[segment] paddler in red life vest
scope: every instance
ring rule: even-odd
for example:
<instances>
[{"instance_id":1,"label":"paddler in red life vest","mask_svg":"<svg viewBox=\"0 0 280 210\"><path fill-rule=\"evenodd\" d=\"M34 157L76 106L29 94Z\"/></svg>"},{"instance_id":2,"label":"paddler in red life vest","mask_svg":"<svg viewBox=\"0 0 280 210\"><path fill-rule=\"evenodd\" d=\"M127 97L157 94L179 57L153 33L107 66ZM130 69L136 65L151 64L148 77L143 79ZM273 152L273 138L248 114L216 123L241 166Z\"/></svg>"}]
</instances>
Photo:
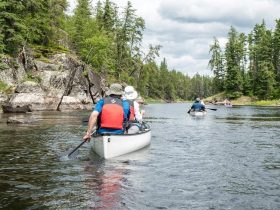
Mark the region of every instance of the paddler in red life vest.
<instances>
[{"instance_id":1,"label":"paddler in red life vest","mask_svg":"<svg viewBox=\"0 0 280 210\"><path fill-rule=\"evenodd\" d=\"M142 122L142 115L140 111L139 103L135 100L138 96L138 94L136 90L131 86L126 86L124 92L124 100L128 101L130 106L130 114L129 119L130 125L128 131L129 134L135 133L139 132L141 126L140 126Z\"/></svg>"},{"instance_id":2,"label":"paddler in red life vest","mask_svg":"<svg viewBox=\"0 0 280 210\"><path fill-rule=\"evenodd\" d=\"M108 96L98 101L93 111L90 116L88 124L88 128L86 134L83 138L85 140L90 138L94 127L97 123L98 118L98 123L97 127L98 127L97 133L101 134L105 133L118 134L123 134L125 129L124 124L128 119L130 110L128 101L121 99L123 92L122 85L115 83L110 86L109 92L108 90L107 94Z\"/></svg>"}]
</instances>

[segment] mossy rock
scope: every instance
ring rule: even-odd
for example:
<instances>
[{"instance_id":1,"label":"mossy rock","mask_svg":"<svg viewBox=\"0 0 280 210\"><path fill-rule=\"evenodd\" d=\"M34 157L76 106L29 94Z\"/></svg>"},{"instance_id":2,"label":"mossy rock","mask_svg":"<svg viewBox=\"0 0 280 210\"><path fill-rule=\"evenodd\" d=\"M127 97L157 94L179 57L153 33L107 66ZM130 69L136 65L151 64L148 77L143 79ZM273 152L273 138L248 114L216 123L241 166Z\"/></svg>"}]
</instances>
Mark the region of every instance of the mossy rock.
<instances>
[{"instance_id":1,"label":"mossy rock","mask_svg":"<svg viewBox=\"0 0 280 210\"><path fill-rule=\"evenodd\" d=\"M0 71L3 70L9 69L9 66L6 64L0 61Z\"/></svg>"}]
</instances>

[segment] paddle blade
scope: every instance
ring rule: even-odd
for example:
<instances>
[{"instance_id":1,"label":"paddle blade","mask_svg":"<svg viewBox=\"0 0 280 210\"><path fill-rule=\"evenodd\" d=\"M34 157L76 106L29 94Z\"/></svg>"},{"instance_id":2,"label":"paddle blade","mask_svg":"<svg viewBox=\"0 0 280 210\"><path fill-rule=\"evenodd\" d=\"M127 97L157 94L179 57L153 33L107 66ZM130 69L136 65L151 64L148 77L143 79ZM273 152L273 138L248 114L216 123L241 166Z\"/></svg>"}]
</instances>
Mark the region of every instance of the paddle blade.
<instances>
[{"instance_id":1,"label":"paddle blade","mask_svg":"<svg viewBox=\"0 0 280 210\"><path fill-rule=\"evenodd\" d=\"M78 154L79 154L79 151L78 150L74 151L71 155L69 155L73 150L74 149L70 149L65 152L63 152L60 156L60 160L62 161L66 161L72 159L76 159Z\"/></svg>"},{"instance_id":2,"label":"paddle blade","mask_svg":"<svg viewBox=\"0 0 280 210\"><path fill-rule=\"evenodd\" d=\"M79 150L75 150L74 152L70 153L66 156L68 156L68 158L72 159L76 158L79 153Z\"/></svg>"},{"instance_id":3,"label":"paddle blade","mask_svg":"<svg viewBox=\"0 0 280 210\"><path fill-rule=\"evenodd\" d=\"M67 158L72 158L76 156L77 156L78 152L78 149L86 142L88 141L86 140L84 140L84 141L80 143L77 147L69 152L67 156L69 157Z\"/></svg>"},{"instance_id":4,"label":"paddle blade","mask_svg":"<svg viewBox=\"0 0 280 210\"><path fill-rule=\"evenodd\" d=\"M206 108L214 111L217 111L217 109L213 108Z\"/></svg>"}]
</instances>

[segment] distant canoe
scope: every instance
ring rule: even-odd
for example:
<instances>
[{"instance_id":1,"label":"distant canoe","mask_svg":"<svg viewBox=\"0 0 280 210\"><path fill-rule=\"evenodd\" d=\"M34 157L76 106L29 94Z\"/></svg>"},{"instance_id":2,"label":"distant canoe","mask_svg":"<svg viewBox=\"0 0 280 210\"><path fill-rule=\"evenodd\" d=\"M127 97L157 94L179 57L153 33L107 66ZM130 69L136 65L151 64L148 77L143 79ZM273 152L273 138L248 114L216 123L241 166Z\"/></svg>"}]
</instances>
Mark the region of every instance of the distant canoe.
<instances>
[{"instance_id":1,"label":"distant canoe","mask_svg":"<svg viewBox=\"0 0 280 210\"><path fill-rule=\"evenodd\" d=\"M147 128L145 129L139 133L135 134L122 134L118 135L112 134L98 136L93 138L91 142L92 150L100 156L106 159L112 158L133 152L142 148L150 144L151 138L151 128Z\"/></svg>"},{"instance_id":2,"label":"distant canoe","mask_svg":"<svg viewBox=\"0 0 280 210\"><path fill-rule=\"evenodd\" d=\"M228 108L232 107L232 104L224 104L225 107L230 107Z\"/></svg>"}]
</instances>

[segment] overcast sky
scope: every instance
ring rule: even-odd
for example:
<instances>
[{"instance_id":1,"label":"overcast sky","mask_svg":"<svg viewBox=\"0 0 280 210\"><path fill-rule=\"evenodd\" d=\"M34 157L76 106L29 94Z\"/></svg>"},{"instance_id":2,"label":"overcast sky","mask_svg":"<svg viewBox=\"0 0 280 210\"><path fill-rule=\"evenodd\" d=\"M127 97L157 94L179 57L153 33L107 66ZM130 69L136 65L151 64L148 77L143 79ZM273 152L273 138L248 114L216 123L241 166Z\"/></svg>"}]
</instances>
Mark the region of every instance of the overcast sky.
<instances>
[{"instance_id":1,"label":"overcast sky","mask_svg":"<svg viewBox=\"0 0 280 210\"><path fill-rule=\"evenodd\" d=\"M230 26L234 26L239 32L247 33L251 31L256 23L260 23L264 19L268 28L275 28L275 19L280 18L280 1L276 0L130 0L133 6L137 11L136 13L144 19L146 24L146 29L144 33L144 37L143 46L146 47L150 44L154 45L159 44L163 47L160 52L161 59L166 58L169 69L174 69L192 76L196 73L211 75L211 71L207 67L208 62L210 57L209 52L209 45L213 42L213 37L217 37L222 45L225 43ZM121 11L128 2L125 0L110 0L117 4ZM72 9L75 7L75 0L69 0ZM92 0L94 6L98 0Z\"/></svg>"}]
</instances>

